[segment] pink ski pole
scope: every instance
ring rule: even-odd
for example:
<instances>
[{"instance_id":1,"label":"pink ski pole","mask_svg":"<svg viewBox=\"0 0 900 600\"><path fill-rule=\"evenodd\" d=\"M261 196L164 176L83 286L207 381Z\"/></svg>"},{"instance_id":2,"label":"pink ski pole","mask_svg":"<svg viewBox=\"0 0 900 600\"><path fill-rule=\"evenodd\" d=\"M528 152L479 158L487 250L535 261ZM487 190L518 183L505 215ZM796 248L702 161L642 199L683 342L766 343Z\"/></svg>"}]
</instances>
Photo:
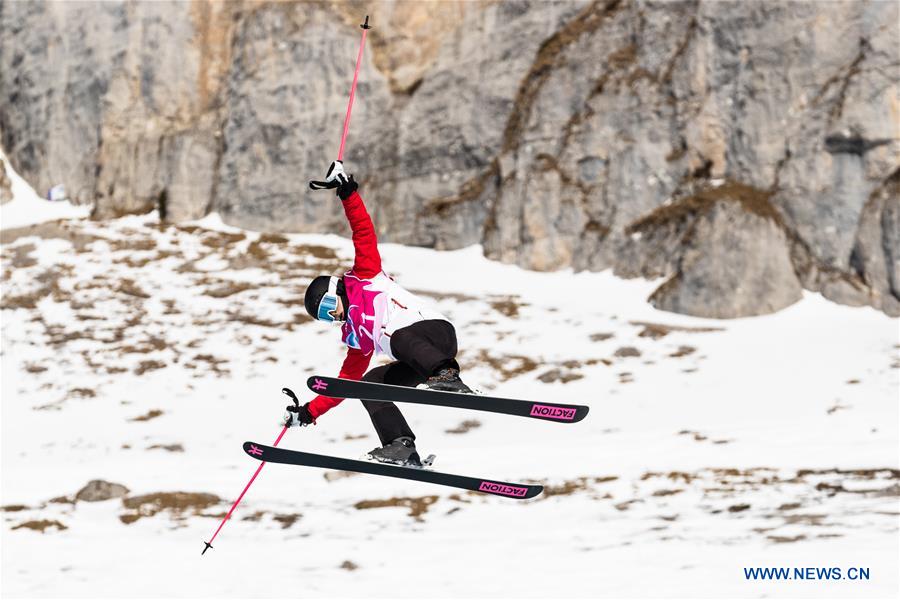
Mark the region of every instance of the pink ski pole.
<instances>
[{"instance_id":1,"label":"pink ski pole","mask_svg":"<svg viewBox=\"0 0 900 600\"><path fill-rule=\"evenodd\" d=\"M212 543L232 514L266 463L262 461L241 493L235 501L228 512L219 525L214 534L208 542L204 542L205 546L201 553L201 557L208 549L212 548ZM295 405L299 407L299 400L290 388L283 388L282 392L291 397ZM273 444L273 446L277 446L289 428L286 424Z\"/></svg>"},{"instance_id":2,"label":"pink ski pole","mask_svg":"<svg viewBox=\"0 0 900 600\"><path fill-rule=\"evenodd\" d=\"M344 123L337 161L342 161L344 153L345 143L349 128L350 119L358 78L366 38L367 30L371 28L368 23L369 17L367 14L364 24L359 25L363 30L359 48L355 71L350 93L348 105Z\"/></svg>"}]
</instances>

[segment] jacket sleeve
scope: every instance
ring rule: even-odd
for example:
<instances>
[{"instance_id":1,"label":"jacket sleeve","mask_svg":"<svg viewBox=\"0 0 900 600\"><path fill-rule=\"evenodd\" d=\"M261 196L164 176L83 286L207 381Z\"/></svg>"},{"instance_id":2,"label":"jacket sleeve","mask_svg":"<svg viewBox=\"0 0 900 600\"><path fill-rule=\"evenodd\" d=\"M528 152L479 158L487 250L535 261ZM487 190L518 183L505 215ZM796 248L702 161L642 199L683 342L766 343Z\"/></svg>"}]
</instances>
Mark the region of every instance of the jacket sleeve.
<instances>
[{"instance_id":1,"label":"jacket sleeve","mask_svg":"<svg viewBox=\"0 0 900 600\"><path fill-rule=\"evenodd\" d=\"M381 258L377 246L377 239L374 226L361 197L358 192L354 192L351 196L342 202L344 210L352 231L352 239L355 250L355 259L352 271L357 276L361 278L372 278L382 270Z\"/></svg>"},{"instance_id":2,"label":"jacket sleeve","mask_svg":"<svg viewBox=\"0 0 900 600\"><path fill-rule=\"evenodd\" d=\"M349 348L347 354L340 371L339 377L344 379L357 380L361 379L367 369L373 353L366 354L357 349ZM344 400L320 395L310 401L308 409L314 420Z\"/></svg>"}]
</instances>

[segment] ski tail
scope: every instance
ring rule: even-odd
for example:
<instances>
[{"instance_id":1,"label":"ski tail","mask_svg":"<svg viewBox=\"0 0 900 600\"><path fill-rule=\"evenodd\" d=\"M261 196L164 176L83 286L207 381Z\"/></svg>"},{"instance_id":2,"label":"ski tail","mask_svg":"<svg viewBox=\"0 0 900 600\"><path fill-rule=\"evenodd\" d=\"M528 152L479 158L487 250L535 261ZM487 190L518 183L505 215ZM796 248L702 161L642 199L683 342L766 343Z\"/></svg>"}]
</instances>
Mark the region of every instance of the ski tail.
<instances>
[{"instance_id":1,"label":"ski tail","mask_svg":"<svg viewBox=\"0 0 900 600\"><path fill-rule=\"evenodd\" d=\"M384 476L417 481L484 493L514 499L530 499L542 493L544 487L540 485L516 483L444 473L433 471L337 457L283 449L247 441L243 445L244 452L259 461L323 468Z\"/></svg>"}]
</instances>

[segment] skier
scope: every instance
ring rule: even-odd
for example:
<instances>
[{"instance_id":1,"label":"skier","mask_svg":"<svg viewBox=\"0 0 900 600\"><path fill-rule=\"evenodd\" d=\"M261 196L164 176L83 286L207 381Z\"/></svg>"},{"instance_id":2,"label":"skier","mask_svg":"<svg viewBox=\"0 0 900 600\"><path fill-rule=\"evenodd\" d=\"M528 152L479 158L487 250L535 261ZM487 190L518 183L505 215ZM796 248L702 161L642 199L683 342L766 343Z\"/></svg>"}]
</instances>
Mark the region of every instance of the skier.
<instances>
[{"instance_id":1,"label":"skier","mask_svg":"<svg viewBox=\"0 0 900 600\"><path fill-rule=\"evenodd\" d=\"M322 275L313 279L306 289L304 303L309 315L320 321L341 324L342 341L349 347L339 374L339 378L445 391L473 393L460 379L455 328L446 317L429 307L426 302L403 288L383 272L374 226L358 192L358 185L352 175L346 176L341 160L330 165L325 181L328 187L335 187L351 228L355 254L354 266L340 277ZM368 456L378 461L409 466L422 466L415 444L415 436L395 403L362 400L383 445L371 451ZM284 425L307 426L343 400L320 395L303 406L288 406ZM384 354L395 361L366 371L374 354Z\"/></svg>"}]
</instances>

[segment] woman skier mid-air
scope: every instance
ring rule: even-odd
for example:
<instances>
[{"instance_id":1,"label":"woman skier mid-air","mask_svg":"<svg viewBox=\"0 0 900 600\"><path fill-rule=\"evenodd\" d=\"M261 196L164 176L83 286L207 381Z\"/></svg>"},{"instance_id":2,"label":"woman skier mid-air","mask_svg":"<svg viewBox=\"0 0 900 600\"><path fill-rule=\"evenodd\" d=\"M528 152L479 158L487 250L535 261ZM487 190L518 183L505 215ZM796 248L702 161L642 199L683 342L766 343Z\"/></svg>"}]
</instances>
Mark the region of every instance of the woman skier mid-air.
<instances>
[{"instance_id":1,"label":"woman skier mid-air","mask_svg":"<svg viewBox=\"0 0 900 600\"><path fill-rule=\"evenodd\" d=\"M304 303L309 315L320 321L341 324L342 341L349 347L340 371L339 378L445 391L473 393L460 379L455 328L447 318L432 308L423 300L403 288L383 272L374 226L358 191L358 185L354 178L345 174L341 161L334 161L328 171L325 181L335 187L351 228L355 254L354 266L340 277L322 275L313 279L306 289ZM421 462L415 446L415 436L395 403L362 400L383 445L371 451L368 455L377 461L419 467ZM310 424L343 400L320 395L303 406L288 406L284 424L303 426ZM374 354L384 354L395 361L366 371Z\"/></svg>"}]
</instances>

